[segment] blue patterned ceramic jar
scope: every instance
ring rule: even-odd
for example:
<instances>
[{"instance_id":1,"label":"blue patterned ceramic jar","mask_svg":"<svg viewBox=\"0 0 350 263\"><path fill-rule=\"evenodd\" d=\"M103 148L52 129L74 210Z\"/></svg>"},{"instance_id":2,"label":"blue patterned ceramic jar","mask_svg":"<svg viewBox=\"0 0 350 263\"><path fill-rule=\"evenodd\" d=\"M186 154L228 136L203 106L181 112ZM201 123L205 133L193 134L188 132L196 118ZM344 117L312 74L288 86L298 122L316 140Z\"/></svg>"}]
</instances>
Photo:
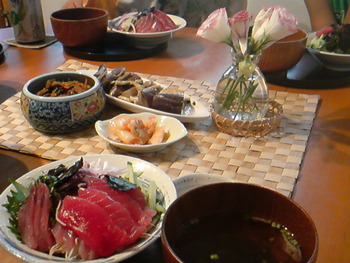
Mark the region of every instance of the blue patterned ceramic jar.
<instances>
[{"instance_id":1,"label":"blue patterned ceramic jar","mask_svg":"<svg viewBox=\"0 0 350 263\"><path fill-rule=\"evenodd\" d=\"M47 133L63 133L70 132L86 128L94 124L98 119L102 113L106 101L104 92L99 83L98 79L90 75L82 73L70 71L56 72L41 75L30 80L24 85L21 96L21 109L23 114L26 119L36 130ZM77 94L58 97L48 97L35 95L38 91L45 87L47 81L52 79L59 81L70 81L75 80L85 84L85 82L92 87L87 90Z\"/></svg>"}]
</instances>

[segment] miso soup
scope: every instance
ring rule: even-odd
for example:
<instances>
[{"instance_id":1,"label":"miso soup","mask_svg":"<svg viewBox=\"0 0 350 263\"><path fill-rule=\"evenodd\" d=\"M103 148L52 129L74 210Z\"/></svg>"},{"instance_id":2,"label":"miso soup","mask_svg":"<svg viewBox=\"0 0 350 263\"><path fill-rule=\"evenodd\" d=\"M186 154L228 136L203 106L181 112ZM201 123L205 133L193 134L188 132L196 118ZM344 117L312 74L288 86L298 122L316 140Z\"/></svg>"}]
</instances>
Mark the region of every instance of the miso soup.
<instances>
[{"instance_id":1,"label":"miso soup","mask_svg":"<svg viewBox=\"0 0 350 263\"><path fill-rule=\"evenodd\" d=\"M244 215L243 216L227 212L194 219L179 230L179 235L173 247L176 254L186 263L214 263L218 262L241 263L297 263L302 262L301 252L299 244L292 234L283 226L273 222L259 218Z\"/></svg>"}]
</instances>

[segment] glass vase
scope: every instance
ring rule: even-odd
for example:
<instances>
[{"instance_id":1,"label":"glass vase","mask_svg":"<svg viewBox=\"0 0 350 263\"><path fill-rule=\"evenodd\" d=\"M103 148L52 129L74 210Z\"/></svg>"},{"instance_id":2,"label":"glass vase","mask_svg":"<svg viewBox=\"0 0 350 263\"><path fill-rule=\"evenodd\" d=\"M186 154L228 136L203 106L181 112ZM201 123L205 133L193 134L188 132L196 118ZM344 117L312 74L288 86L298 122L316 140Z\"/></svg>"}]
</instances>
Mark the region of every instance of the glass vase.
<instances>
[{"instance_id":1,"label":"glass vase","mask_svg":"<svg viewBox=\"0 0 350 263\"><path fill-rule=\"evenodd\" d=\"M235 120L252 121L264 118L269 105L268 87L264 76L260 70L258 64L261 53L244 56L240 53L232 52L232 64L223 74L216 88L213 106L215 112L225 118Z\"/></svg>"}]
</instances>

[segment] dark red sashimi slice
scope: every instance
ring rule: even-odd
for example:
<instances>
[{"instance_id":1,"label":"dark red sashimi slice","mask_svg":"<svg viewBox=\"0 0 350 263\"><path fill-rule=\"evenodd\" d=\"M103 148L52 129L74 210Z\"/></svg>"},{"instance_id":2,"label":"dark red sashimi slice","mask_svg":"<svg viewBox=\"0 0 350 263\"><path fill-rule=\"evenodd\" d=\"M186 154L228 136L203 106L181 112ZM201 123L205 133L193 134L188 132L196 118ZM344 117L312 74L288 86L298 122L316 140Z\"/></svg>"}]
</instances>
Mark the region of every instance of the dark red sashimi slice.
<instances>
[{"instance_id":1,"label":"dark red sashimi slice","mask_svg":"<svg viewBox=\"0 0 350 263\"><path fill-rule=\"evenodd\" d=\"M146 226L142 226L134 222L128 210L120 203L114 200L105 192L95 189L90 188L86 189L81 188L78 193L79 197L86 199L98 205L103 208L117 226L125 230L129 238L129 244L130 244L137 240L142 234L146 230Z\"/></svg>"},{"instance_id":2,"label":"dark red sashimi slice","mask_svg":"<svg viewBox=\"0 0 350 263\"><path fill-rule=\"evenodd\" d=\"M129 212L131 216L136 223L141 222L143 222L145 216L141 207L133 198L131 198L127 192L125 192L113 189L107 184L106 179L92 178L88 183L88 188L96 189L105 192L114 200L122 204Z\"/></svg>"},{"instance_id":3,"label":"dark red sashimi slice","mask_svg":"<svg viewBox=\"0 0 350 263\"><path fill-rule=\"evenodd\" d=\"M165 13L159 10L155 9L154 11L153 9L153 14L154 14L158 23L160 23L163 30L163 31L167 31L175 29L178 27L169 16Z\"/></svg>"},{"instance_id":4,"label":"dark red sashimi slice","mask_svg":"<svg viewBox=\"0 0 350 263\"><path fill-rule=\"evenodd\" d=\"M77 234L77 236L83 240L87 247L91 248L99 256L104 257L112 255L116 250L128 242L128 238L125 231L116 226L108 214L99 206L88 200L78 197L68 196L64 198L57 214L57 220L64 225L64 227L73 231Z\"/></svg>"},{"instance_id":5,"label":"dark red sashimi slice","mask_svg":"<svg viewBox=\"0 0 350 263\"><path fill-rule=\"evenodd\" d=\"M144 33L159 32L163 31L162 25L158 22L154 14L153 13L149 13L145 16L143 16L138 19L137 20L135 23L136 32L139 33Z\"/></svg>"},{"instance_id":6,"label":"dark red sashimi slice","mask_svg":"<svg viewBox=\"0 0 350 263\"><path fill-rule=\"evenodd\" d=\"M64 244L63 248L64 248L63 254L65 252L69 253L73 250L78 251L78 255L84 260L90 260L95 259L98 257L94 251L86 246L84 242L80 239L78 237L72 230L69 230L63 227L60 223L56 222L52 230L52 232L55 238L57 244ZM62 253L62 252L61 250L60 253Z\"/></svg>"},{"instance_id":7,"label":"dark red sashimi slice","mask_svg":"<svg viewBox=\"0 0 350 263\"><path fill-rule=\"evenodd\" d=\"M44 252L48 252L55 243L54 237L49 229L49 218L51 205L49 189L45 184L40 183L37 185L32 187L29 195L25 201L18 214L18 224L19 230L21 234L23 242L30 248Z\"/></svg>"},{"instance_id":8,"label":"dark red sashimi slice","mask_svg":"<svg viewBox=\"0 0 350 263\"><path fill-rule=\"evenodd\" d=\"M140 205L141 209L145 209L147 206L147 202L146 198L144 194L139 187L134 189L130 190L127 192L130 197L132 198Z\"/></svg>"}]
</instances>

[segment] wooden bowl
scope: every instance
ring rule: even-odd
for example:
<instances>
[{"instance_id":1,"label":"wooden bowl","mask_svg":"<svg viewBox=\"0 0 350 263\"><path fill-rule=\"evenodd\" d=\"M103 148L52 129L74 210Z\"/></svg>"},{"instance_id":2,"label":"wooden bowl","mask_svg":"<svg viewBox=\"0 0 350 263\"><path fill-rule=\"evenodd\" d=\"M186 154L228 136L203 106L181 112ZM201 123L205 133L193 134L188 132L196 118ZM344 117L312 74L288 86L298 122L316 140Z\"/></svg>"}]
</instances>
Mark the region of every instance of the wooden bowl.
<instances>
[{"instance_id":1,"label":"wooden bowl","mask_svg":"<svg viewBox=\"0 0 350 263\"><path fill-rule=\"evenodd\" d=\"M180 256L186 249L191 263L204 262L217 262L213 259L219 259L218 262L262 262L255 258L250 260L246 258L256 254L246 249L250 246L259 244L258 240L266 242L274 242L278 238L272 239L270 234L264 238L254 225L236 224L228 226L232 218L223 222L223 214L228 213L233 213L240 216L241 220L251 220L250 216L255 219L272 220L267 222L256 220L260 223L264 223L275 230L283 232L286 228L288 233L292 233L300 246L301 262L306 263L312 263L316 261L318 246L318 235L314 224L312 220L302 207L287 197L273 190L247 183L226 182L202 186L186 193L177 198L166 211L163 221L161 239L164 259L166 263L174 263L189 262L185 255ZM283 242L273 249L268 249L269 253L275 255L281 262L294 262L286 260L286 247L291 248L291 243ZM247 228L245 232L239 237L238 241L233 241L231 237L239 234L241 228ZM213 224L207 224L203 227L203 222L211 216ZM197 246L203 240L207 240L208 247ZM195 235L189 235L192 225L196 230ZM224 256L234 250L234 254L230 256L228 261ZM236 258L237 254L241 254L241 261ZM284 237L291 237L291 235L285 235L279 240L284 240ZM230 243L230 248L221 249ZM215 245L224 240L223 245ZM265 250L258 249L258 254ZM182 239L178 238L183 235Z\"/></svg>"},{"instance_id":2,"label":"wooden bowl","mask_svg":"<svg viewBox=\"0 0 350 263\"><path fill-rule=\"evenodd\" d=\"M280 71L289 69L296 65L301 58L306 48L307 33L299 28L297 32L278 41L273 44L269 47L262 51L262 55L260 59L259 65L260 69L264 72Z\"/></svg>"},{"instance_id":3,"label":"wooden bowl","mask_svg":"<svg viewBox=\"0 0 350 263\"><path fill-rule=\"evenodd\" d=\"M107 31L108 17L108 13L104 10L96 8L71 8L59 10L51 14L50 20L52 25L53 31L56 37L64 46L71 47L79 47L92 45L97 43L104 39Z\"/></svg>"}]
</instances>

